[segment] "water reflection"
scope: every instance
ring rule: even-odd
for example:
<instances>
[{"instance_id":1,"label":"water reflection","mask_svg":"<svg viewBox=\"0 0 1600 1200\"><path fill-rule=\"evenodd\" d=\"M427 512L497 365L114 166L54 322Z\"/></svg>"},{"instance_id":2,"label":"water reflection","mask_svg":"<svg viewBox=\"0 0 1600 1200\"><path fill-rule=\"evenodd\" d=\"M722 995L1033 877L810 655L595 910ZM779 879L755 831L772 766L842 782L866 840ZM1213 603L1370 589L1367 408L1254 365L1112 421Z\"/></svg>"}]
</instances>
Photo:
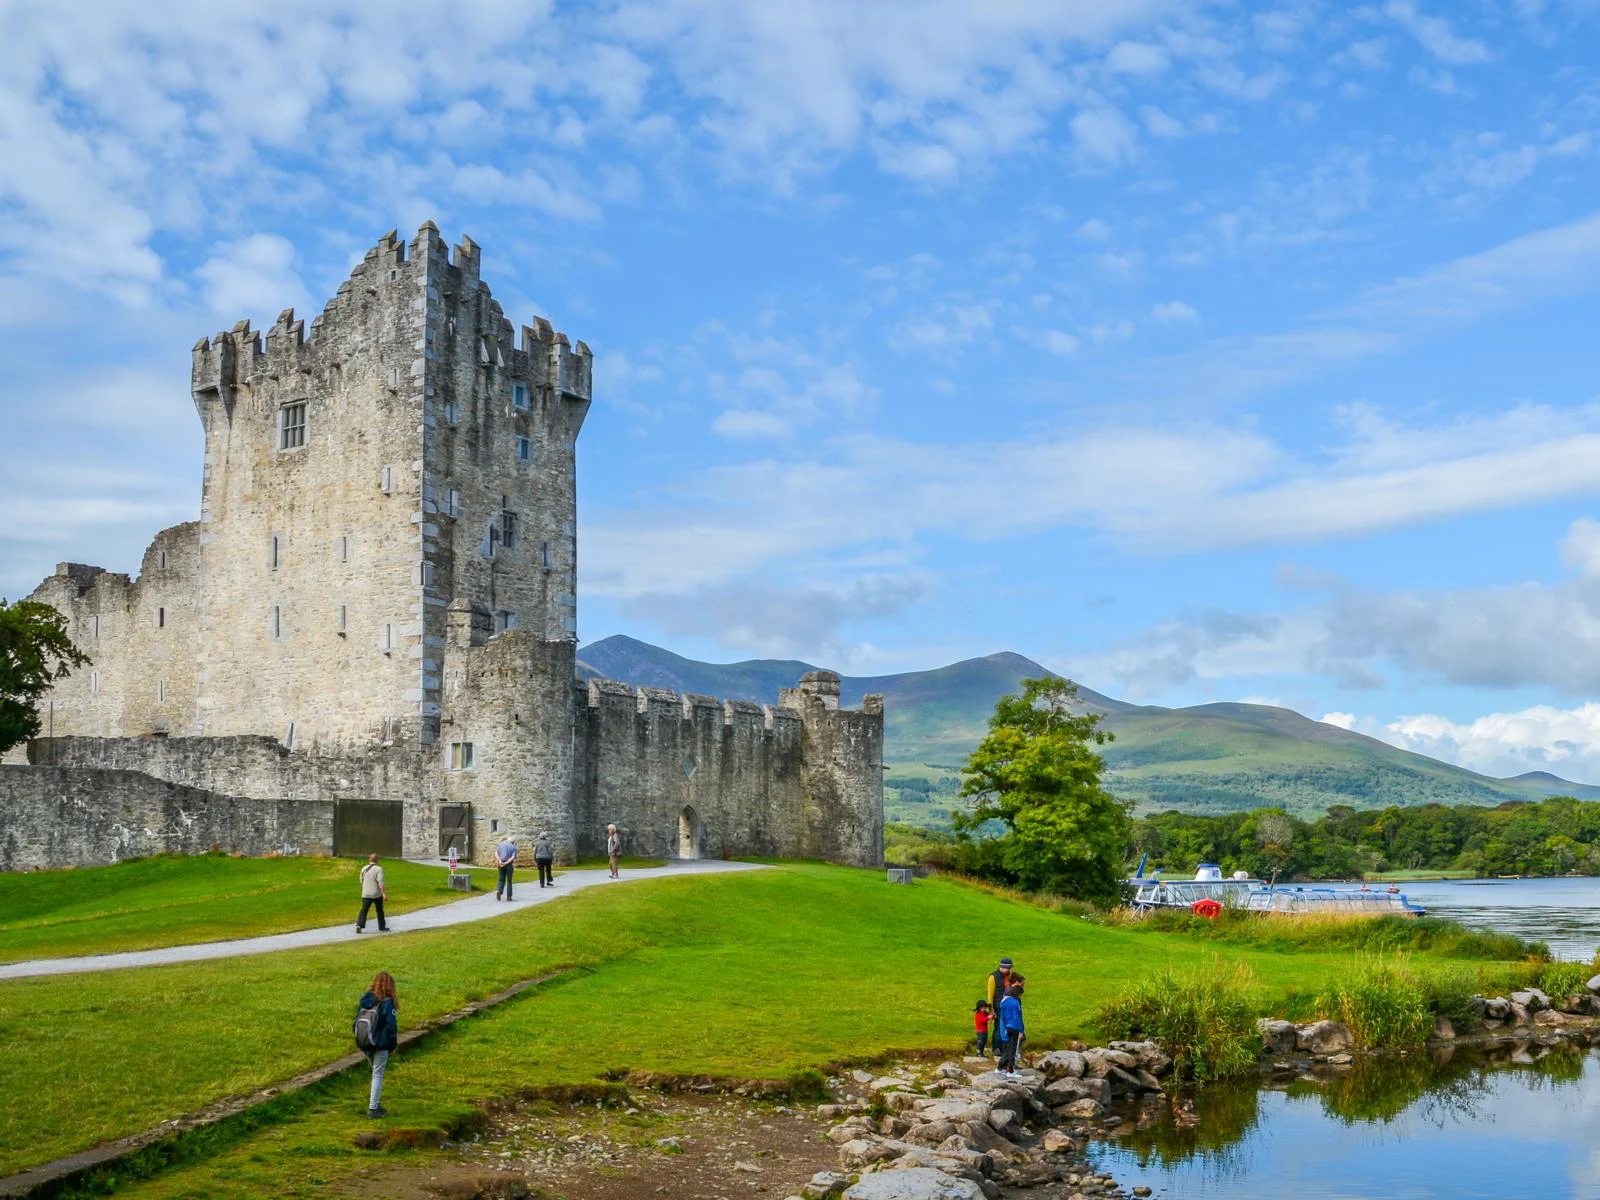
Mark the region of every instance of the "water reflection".
<instances>
[{"instance_id":1,"label":"water reflection","mask_svg":"<svg viewBox=\"0 0 1600 1200\"><path fill-rule=\"evenodd\" d=\"M1196 1095L1154 1099L1124 1124L1124 1133L1094 1150L1095 1161L1127 1185L1148 1184L1164 1195L1194 1200L1301 1197L1311 1200L1347 1200L1351 1197L1565 1197L1600 1200L1600 1167L1590 1149L1600 1135L1600 1057L1588 1048L1526 1042L1484 1051L1458 1050L1352 1063L1350 1067L1205 1089Z\"/></svg>"}]
</instances>

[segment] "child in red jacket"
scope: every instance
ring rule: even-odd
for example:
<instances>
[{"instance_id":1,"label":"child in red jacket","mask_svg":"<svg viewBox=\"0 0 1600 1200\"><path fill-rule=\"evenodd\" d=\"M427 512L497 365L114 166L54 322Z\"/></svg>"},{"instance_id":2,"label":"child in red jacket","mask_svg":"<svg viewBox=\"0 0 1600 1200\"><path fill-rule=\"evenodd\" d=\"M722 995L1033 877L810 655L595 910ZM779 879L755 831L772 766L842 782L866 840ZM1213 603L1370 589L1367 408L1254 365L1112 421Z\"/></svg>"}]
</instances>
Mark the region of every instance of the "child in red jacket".
<instances>
[{"instance_id":1,"label":"child in red jacket","mask_svg":"<svg viewBox=\"0 0 1600 1200\"><path fill-rule=\"evenodd\" d=\"M988 1033L993 1016L991 1008L987 1001L981 999L976 1005L974 1011L974 1023L976 1034L976 1048L978 1057L985 1057Z\"/></svg>"}]
</instances>

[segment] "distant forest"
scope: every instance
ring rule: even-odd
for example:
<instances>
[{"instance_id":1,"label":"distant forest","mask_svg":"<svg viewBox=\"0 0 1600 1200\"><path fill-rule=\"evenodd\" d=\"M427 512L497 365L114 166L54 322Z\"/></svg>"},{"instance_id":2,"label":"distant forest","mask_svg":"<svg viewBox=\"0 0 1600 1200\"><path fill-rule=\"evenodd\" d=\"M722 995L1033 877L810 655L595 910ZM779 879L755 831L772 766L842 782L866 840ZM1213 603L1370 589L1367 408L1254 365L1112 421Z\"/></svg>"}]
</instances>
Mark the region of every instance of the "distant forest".
<instances>
[{"instance_id":1,"label":"distant forest","mask_svg":"<svg viewBox=\"0 0 1600 1200\"><path fill-rule=\"evenodd\" d=\"M1134 859L1148 851L1150 867L1161 867L1168 876L1192 871L1199 862L1216 863L1229 873L1240 869L1263 879L1277 872L1280 879L1339 879L1392 870L1466 870L1480 876L1600 874L1600 803L1555 797L1536 802L1510 802L1497 807L1426 805L1367 810L1336 806L1316 821L1306 821L1275 808L1219 815L1200 815L1170 811L1143 817L1134 823Z\"/></svg>"}]
</instances>

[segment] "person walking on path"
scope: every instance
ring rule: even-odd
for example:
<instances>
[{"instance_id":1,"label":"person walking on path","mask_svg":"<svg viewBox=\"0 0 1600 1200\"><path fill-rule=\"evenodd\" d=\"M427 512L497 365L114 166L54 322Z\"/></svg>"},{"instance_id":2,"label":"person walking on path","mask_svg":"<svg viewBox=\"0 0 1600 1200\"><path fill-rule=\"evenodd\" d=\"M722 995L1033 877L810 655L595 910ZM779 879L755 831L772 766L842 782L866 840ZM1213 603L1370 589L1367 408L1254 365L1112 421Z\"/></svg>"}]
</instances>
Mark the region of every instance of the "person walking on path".
<instances>
[{"instance_id":1,"label":"person walking on path","mask_svg":"<svg viewBox=\"0 0 1600 1200\"><path fill-rule=\"evenodd\" d=\"M540 888L553 887L553 847L548 832L539 834L533 850L534 859L539 872Z\"/></svg>"},{"instance_id":2,"label":"person walking on path","mask_svg":"<svg viewBox=\"0 0 1600 1200\"><path fill-rule=\"evenodd\" d=\"M621 845L621 840L615 824L608 824L607 828L606 849L611 879L616 879L620 877L618 868Z\"/></svg>"},{"instance_id":3,"label":"person walking on path","mask_svg":"<svg viewBox=\"0 0 1600 1200\"><path fill-rule=\"evenodd\" d=\"M997 1058L1003 1054L1004 1029L998 1018L1000 1004L1011 981L1013 960L1007 955L999 960L998 968L988 976L986 988L986 1000L994 1017L991 1028L991 1048Z\"/></svg>"},{"instance_id":4,"label":"person walking on path","mask_svg":"<svg viewBox=\"0 0 1600 1200\"><path fill-rule=\"evenodd\" d=\"M1014 1077L1018 1074L1016 1067L1021 1045L1025 1038L1021 999L1025 988L1020 980L1007 987L1000 1004L999 1017L1005 1048L997 1069L1003 1074Z\"/></svg>"},{"instance_id":5,"label":"person walking on path","mask_svg":"<svg viewBox=\"0 0 1600 1200\"><path fill-rule=\"evenodd\" d=\"M358 1040L363 1013L370 1008L376 1011L370 1021L370 1047L362 1047L371 1064L371 1080L367 1116L373 1120L388 1115L381 1103L381 1095L388 1059L398 1045L397 1014L397 996L393 978L387 971L379 971L358 1002L356 1013Z\"/></svg>"},{"instance_id":6,"label":"person walking on path","mask_svg":"<svg viewBox=\"0 0 1600 1200\"><path fill-rule=\"evenodd\" d=\"M362 888L361 894L362 902L356 925L357 933L363 932L370 909L375 907L379 931L388 931L384 908L386 897L383 868L379 865L378 854L370 854L368 863L363 867L360 875Z\"/></svg>"},{"instance_id":7,"label":"person walking on path","mask_svg":"<svg viewBox=\"0 0 1600 1200\"><path fill-rule=\"evenodd\" d=\"M512 900L513 876L518 850L514 837L508 833L496 849L496 859L498 870L496 900L501 900L503 891L505 901Z\"/></svg>"}]
</instances>

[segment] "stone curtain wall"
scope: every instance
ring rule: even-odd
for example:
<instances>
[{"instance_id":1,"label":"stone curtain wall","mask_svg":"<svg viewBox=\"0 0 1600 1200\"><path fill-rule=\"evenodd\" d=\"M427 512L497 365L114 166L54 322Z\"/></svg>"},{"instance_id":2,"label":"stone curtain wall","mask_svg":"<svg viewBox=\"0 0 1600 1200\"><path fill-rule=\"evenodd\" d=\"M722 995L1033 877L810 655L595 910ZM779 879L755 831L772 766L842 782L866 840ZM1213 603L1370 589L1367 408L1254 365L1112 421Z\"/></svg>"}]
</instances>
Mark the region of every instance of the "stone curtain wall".
<instances>
[{"instance_id":1,"label":"stone curtain wall","mask_svg":"<svg viewBox=\"0 0 1600 1200\"><path fill-rule=\"evenodd\" d=\"M251 799L234 797L163 781L139 772L75 767L0 766L0 807L8 816L0 841L0 869L10 870L102 865L163 852L198 853L213 849L256 856L291 849L302 854L328 854L333 846L333 804L321 801Z\"/></svg>"}]
</instances>

